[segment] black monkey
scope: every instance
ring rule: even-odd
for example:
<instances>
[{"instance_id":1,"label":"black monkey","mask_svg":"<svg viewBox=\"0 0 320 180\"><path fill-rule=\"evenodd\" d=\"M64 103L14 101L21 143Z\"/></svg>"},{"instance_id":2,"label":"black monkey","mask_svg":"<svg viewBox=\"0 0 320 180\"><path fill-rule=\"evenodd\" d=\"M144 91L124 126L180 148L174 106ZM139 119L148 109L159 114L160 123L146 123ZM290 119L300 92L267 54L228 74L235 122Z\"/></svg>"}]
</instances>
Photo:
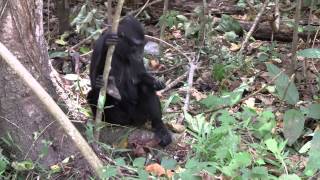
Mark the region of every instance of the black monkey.
<instances>
[{"instance_id":1,"label":"black monkey","mask_svg":"<svg viewBox=\"0 0 320 180\"><path fill-rule=\"evenodd\" d=\"M95 116L97 100L99 95L99 91L103 84L102 77L108 45L112 44L116 44L116 47L113 56L111 68L108 81L108 89L111 85L111 90L108 90L106 103L104 112L106 121L114 124L129 125L142 125L148 120L152 121L152 126L156 135L160 140L160 145L165 146L171 143L172 140L169 132L162 121L162 115L159 97L156 95L156 91L164 88L165 84L162 82L155 79L147 72L143 62L144 45L145 43L144 34L144 30L140 22L131 16L127 16L120 22L117 34L114 34L106 32L101 35L95 44L90 66L90 78L92 89L89 93L87 99Z\"/></svg>"}]
</instances>

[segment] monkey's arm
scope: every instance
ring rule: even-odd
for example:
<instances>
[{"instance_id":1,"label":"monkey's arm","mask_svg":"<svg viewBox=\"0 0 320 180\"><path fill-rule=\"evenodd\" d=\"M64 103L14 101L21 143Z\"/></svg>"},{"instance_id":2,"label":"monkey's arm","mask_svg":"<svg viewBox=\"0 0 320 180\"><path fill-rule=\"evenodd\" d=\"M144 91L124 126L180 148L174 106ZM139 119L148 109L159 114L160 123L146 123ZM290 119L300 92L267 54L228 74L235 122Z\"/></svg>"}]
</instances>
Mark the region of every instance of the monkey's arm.
<instances>
[{"instance_id":1,"label":"monkey's arm","mask_svg":"<svg viewBox=\"0 0 320 180\"><path fill-rule=\"evenodd\" d=\"M157 91L160 90L164 89L166 86L164 82L153 77L149 74L146 72L139 75L140 84L141 83L147 85L147 86L152 88Z\"/></svg>"},{"instance_id":2,"label":"monkey's arm","mask_svg":"<svg viewBox=\"0 0 320 180\"><path fill-rule=\"evenodd\" d=\"M91 85L93 89L99 89L104 85L102 84L101 83L101 77L103 73L106 55L107 50L109 45L115 45L118 41L118 37L116 34L107 32L103 34L102 34L96 42L94 48L94 49L91 60L90 67L90 77Z\"/></svg>"}]
</instances>

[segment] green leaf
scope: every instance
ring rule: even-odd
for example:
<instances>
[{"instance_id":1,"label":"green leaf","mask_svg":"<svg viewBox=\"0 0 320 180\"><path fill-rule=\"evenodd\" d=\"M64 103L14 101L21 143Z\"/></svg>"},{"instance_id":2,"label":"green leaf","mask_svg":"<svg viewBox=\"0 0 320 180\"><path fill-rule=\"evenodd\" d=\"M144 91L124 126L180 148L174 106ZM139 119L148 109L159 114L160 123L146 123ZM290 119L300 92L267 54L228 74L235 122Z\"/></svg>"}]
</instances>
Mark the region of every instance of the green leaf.
<instances>
[{"instance_id":1,"label":"green leaf","mask_svg":"<svg viewBox=\"0 0 320 180\"><path fill-rule=\"evenodd\" d=\"M235 42L238 37L238 35L233 31L229 32L226 32L224 35L225 38L230 42Z\"/></svg>"},{"instance_id":2,"label":"green leaf","mask_svg":"<svg viewBox=\"0 0 320 180\"><path fill-rule=\"evenodd\" d=\"M169 158L171 159L165 158L163 158L161 162L161 166L165 168L166 169L175 169L176 165L177 165L177 161L173 159Z\"/></svg>"},{"instance_id":3,"label":"green leaf","mask_svg":"<svg viewBox=\"0 0 320 180\"><path fill-rule=\"evenodd\" d=\"M0 176L5 172L9 163L5 156L4 157L1 153L0 156ZM0 153L1 151L3 149L0 149Z\"/></svg>"},{"instance_id":4,"label":"green leaf","mask_svg":"<svg viewBox=\"0 0 320 180\"><path fill-rule=\"evenodd\" d=\"M265 143L268 149L269 150L273 153L276 154L280 154L278 147L278 144L276 140L271 138L270 138L266 140Z\"/></svg>"},{"instance_id":5,"label":"green leaf","mask_svg":"<svg viewBox=\"0 0 320 180\"><path fill-rule=\"evenodd\" d=\"M288 144L291 145L298 139L302 132L304 127L305 118L303 114L301 112L294 109L289 109L291 110L287 110L284 115L284 137L288 140Z\"/></svg>"},{"instance_id":6,"label":"green leaf","mask_svg":"<svg viewBox=\"0 0 320 180\"><path fill-rule=\"evenodd\" d=\"M213 66L212 74L214 79L220 81L226 76L226 74L225 65L223 64L218 64L218 63Z\"/></svg>"},{"instance_id":7,"label":"green leaf","mask_svg":"<svg viewBox=\"0 0 320 180\"><path fill-rule=\"evenodd\" d=\"M216 108L220 106L225 104L225 102L223 101L224 100L218 97L213 95L210 95L206 98L201 100L200 103L204 105L208 108Z\"/></svg>"},{"instance_id":8,"label":"green leaf","mask_svg":"<svg viewBox=\"0 0 320 180\"><path fill-rule=\"evenodd\" d=\"M316 131L314 134L313 138L311 142L311 148L308 154L309 154L309 159L306 167L304 173L308 176L312 176L316 171L320 169L320 149L320 131Z\"/></svg>"},{"instance_id":9,"label":"green leaf","mask_svg":"<svg viewBox=\"0 0 320 180\"><path fill-rule=\"evenodd\" d=\"M297 55L300 56L308 58L320 58L320 49L318 48L309 48L307 49L301 50L297 52Z\"/></svg>"},{"instance_id":10,"label":"green leaf","mask_svg":"<svg viewBox=\"0 0 320 180\"><path fill-rule=\"evenodd\" d=\"M307 109L307 116L314 119L320 119L320 104L311 104Z\"/></svg>"},{"instance_id":11,"label":"green leaf","mask_svg":"<svg viewBox=\"0 0 320 180\"><path fill-rule=\"evenodd\" d=\"M146 159L147 158L141 157L137 158L133 161L133 166L135 167L139 167L140 168L144 167Z\"/></svg>"},{"instance_id":12,"label":"green leaf","mask_svg":"<svg viewBox=\"0 0 320 180\"><path fill-rule=\"evenodd\" d=\"M175 104L179 102L181 102L181 98L178 93L175 93L171 95L166 101L163 108L163 111L166 111L170 105L171 104Z\"/></svg>"},{"instance_id":13,"label":"green leaf","mask_svg":"<svg viewBox=\"0 0 320 180\"><path fill-rule=\"evenodd\" d=\"M231 161L229 165L222 168L222 172L229 176L235 176L238 169L246 167L250 165L251 163L251 155L249 153L245 152L239 152L241 153L237 153Z\"/></svg>"},{"instance_id":14,"label":"green leaf","mask_svg":"<svg viewBox=\"0 0 320 180\"><path fill-rule=\"evenodd\" d=\"M102 179L108 179L117 175L117 168L113 166L104 166L102 170L102 175L101 173Z\"/></svg>"},{"instance_id":15,"label":"green leaf","mask_svg":"<svg viewBox=\"0 0 320 180\"><path fill-rule=\"evenodd\" d=\"M301 178L295 174L291 174L287 175L288 174L284 174L280 176L279 179L280 180L301 180Z\"/></svg>"},{"instance_id":16,"label":"green leaf","mask_svg":"<svg viewBox=\"0 0 320 180\"><path fill-rule=\"evenodd\" d=\"M30 160L26 160L26 161L17 162L13 162L12 165L13 168L18 171L33 170L35 166L34 167L34 163Z\"/></svg>"},{"instance_id":17,"label":"green leaf","mask_svg":"<svg viewBox=\"0 0 320 180\"><path fill-rule=\"evenodd\" d=\"M56 44L64 46L67 45L67 42L62 39L59 39L55 40L55 42Z\"/></svg>"},{"instance_id":18,"label":"green leaf","mask_svg":"<svg viewBox=\"0 0 320 180\"><path fill-rule=\"evenodd\" d=\"M187 22L188 20L188 18L186 16L182 15L181 16L180 14L176 16L177 19L183 22Z\"/></svg>"},{"instance_id":19,"label":"green leaf","mask_svg":"<svg viewBox=\"0 0 320 180\"><path fill-rule=\"evenodd\" d=\"M63 51L57 51L53 52L49 52L49 58L52 58L50 59L55 58L63 58L68 56L68 53Z\"/></svg>"},{"instance_id":20,"label":"green leaf","mask_svg":"<svg viewBox=\"0 0 320 180\"><path fill-rule=\"evenodd\" d=\"M122 157L115 159L115 162L117 166L125 166L126 165L125 160L123 157Z\"/></svg>"},{"instance_id":21,"label":"green leaf","mask_svg":"<svg viewBox=\"0 0 320 180\"><path fill-rule=\"evenodd\" d=\"M275 117L273 113L274 112L269 111L265 111L256 119L259 121L254 122L253 126L255 134L254 135L261 139L267 138L270 137L272 130L276 125Z\"/></svg>"},{"instance_id":22,"label":"green leaf","mask_svg":"<svg viewBox=\"0 0 320 180\"><path fill-rule=\"evenodd\" d=\"M306 143L300 148L299 153L302 154L308 152L311 147L311 141L309 141Z\"/></svg>"},{"instance_id":23,"label":"green leaf","mask_svg":"<svg viewBox=\"0 0 320 180\"><path fill-rule=\"evenodd\" d=\"M80 47L80 49L79 49L82 54L88 53L91 49L87 47Z\"/></svg>"},{"instance_id":24,"label":"green leaf","mask_svg":"<svg viewBox=\"0 0 320 180\"><path fill-rule=\"evenodd\" d=\"M276 88L278 97L281 99L283 99L288 103L292 105L294 105L298 102L299 98L299 93L294 83L289 81L289 78L283 71L280 75L281 70L276 66L270 63L266 63L267 68L269 73L272 78L280 74L276 80L275 81Z\"/></svg>"},{"instance_id":25,"label":"green leaf","mask_svg":"<svg viewBox=\"0 0 320 180\"><path fill-rule=\"evenodd\" d=\"M138 169L138 173L139 179L148 179L149 176L148 172L147 172L143 169Z\"/></svg>"},{"instance_id":26,"label":"green leaf","mask_svg":"<svg viewBox=\"0 0 320 180\"><path fill-rule=\"evenodd\" d=\"M266 167L253 167L252 170L251 174L252 178L257 179L255 178L259 179L263 179L267 177L268 177L268 171Z\"/></svg>"},{"instance_id":27,"label":"green leaf","mask_svg":"<svg viewBox=\"0 0 320 180\"><path fill-rule=\"evenodd\" d=\"M237 35L238 33L238 35L243 33L243 30L241 26L240 27L240 23L231 16L223 14L221 18L221 20L217 28L215 28L219 31L226 32L234 31Z\"/></svg>"}]
</instances>

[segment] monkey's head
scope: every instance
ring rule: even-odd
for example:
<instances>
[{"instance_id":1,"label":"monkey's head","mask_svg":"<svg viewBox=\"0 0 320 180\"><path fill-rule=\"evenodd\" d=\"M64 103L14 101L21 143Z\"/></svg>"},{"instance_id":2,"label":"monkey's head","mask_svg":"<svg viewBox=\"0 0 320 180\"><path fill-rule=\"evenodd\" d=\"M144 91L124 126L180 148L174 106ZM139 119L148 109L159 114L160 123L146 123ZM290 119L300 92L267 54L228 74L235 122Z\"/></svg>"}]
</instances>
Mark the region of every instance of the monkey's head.
<instances>
[{"instance_id":1,"label":"monkey's head","mask_svg":"<svg viewBox=\"0 0 320 180\"><path fill-rule=\"evenodd\" d=\"M116 53L125 59L129 61L135 61L137 60L142 61L143 59L143 55L145 42L144 33L144 29L142 25L137 19L132 16L127 16L120 22L118 30L119 41L116 47Z\"/></svg>"}]
</instances>

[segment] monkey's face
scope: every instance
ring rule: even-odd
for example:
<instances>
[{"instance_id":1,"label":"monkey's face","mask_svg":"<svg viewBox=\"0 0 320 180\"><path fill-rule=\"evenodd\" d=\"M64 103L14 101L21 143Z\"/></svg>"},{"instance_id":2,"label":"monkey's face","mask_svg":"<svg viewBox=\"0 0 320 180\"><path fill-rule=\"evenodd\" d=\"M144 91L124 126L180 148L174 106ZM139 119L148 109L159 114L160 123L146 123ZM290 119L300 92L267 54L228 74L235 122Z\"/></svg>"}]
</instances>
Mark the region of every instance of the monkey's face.
<instances>
[{"instance_id":1,"label":"monkey's face","mask_svg":"<svg viewBox=\"0 0 320 180\"><path fill-rule=\"evenodd\" d=\"M117 46L116 50L118 50L118 54L130 62L131 61L141 61L143 58L145 41L144 38L129 37L123 34L122 35L120 34L119 36L120 40Z\"/></svg>"}]
</instances>

